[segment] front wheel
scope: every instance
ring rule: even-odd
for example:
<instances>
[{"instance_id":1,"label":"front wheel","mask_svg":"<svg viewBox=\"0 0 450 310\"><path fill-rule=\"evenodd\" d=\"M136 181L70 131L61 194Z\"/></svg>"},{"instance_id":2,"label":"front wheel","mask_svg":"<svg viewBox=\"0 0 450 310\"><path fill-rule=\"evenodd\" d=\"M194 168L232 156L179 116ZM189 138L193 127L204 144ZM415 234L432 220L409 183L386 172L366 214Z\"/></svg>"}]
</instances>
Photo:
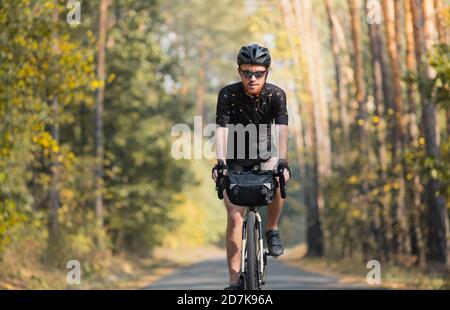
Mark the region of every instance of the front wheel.
<instances>
[{"instance_id":1,"label":"front wheel","mask_svg":"<svg viewBox=\"0 0 450 310\"><path fill-rule=\"evenodd\" d=\"M257 250L256 221L255 212L249 212L247 216L247 223L246 228L247 232L246 253L245 283L245 290L256 290L259 288L258 281L258 273L257 254Z\"/></svg>"}]
</instances>

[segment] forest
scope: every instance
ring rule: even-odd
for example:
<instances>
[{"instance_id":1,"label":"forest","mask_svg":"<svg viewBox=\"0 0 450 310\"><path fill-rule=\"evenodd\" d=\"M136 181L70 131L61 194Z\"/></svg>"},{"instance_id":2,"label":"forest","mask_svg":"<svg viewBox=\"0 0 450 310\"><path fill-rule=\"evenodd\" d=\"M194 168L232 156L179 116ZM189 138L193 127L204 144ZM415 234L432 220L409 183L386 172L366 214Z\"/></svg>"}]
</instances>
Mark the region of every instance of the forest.
<instances>
[{"instance_id":1,"label":"forest","mask_svg":"<svg viewBox=\"0 0 450 310\"><path fill-rule=\"evenodd\" d=\"M335 260L353 259L364 264L371 259L419 270L437 270L442 274L450 274L450 3L446 0L214 0L106 0L90 1L34 0L0 1L0 288L42 288L65 287L65 278L54 282L43 275L47 272L64 273L68 259L80 260L85 275L97 275L114 266L116 257L152 257L157 249L191 249L209 245L224 246L226 213L222 202L217 199L210 173L215 160L205 158L179 159L170 155L173 144L172 127L184 123L194 130L194 117L200 117L204 126L215 122L217 95L222 86L240 80L236 70L236 56L241 46L256 43L268 47L273 60L267 80L286 90L289 110L289 162L293 172L281 224L287 246L306 245L306 257Z\"/></svg>"}]
</instances>

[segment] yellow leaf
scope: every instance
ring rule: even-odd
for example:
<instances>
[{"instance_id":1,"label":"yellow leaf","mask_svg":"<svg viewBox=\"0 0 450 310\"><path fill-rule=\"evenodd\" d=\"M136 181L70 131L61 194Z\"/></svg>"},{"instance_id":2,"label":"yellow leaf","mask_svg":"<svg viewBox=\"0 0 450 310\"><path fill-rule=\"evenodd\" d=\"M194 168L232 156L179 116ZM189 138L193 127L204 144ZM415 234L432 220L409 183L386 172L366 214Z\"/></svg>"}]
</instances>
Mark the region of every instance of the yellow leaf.
<instances>
[{"instance_id":1,"label":"yellow leaf","mask_svg":"<svg viewBox=\"0 0 450 310\"><path fill-rule=\"evenodd\" d=\"M357 218L359 218L361 216L361 212L359 210L355 209L354 211L353 209L351 213L352 217Z\"/></svg>"},{"instance_id":2,"label":"yellow leaf","mask_svg":"<svg viewBox=\"0 0 450 310\"><path fill-rule=\"evenodd\" d=\"M94 90L99 88L102 87L103 87L104 83L104 81L96 80L92 80L94 81L91 81L90 85L93 90L94 88Z\"/></svg>"},{"instance_id":3,"label":"yellow leaf","mask_svg":"<svg viewBox=\"0 0 450 310\"><path fill-rule=\"evenodd\" d=\"M400 184L398 182L394 182L393 187L395 190L401 189L400 188Z\"/></svg>"},{"instance_id":4,"label":"yellow leaf","mask_svg":"<svg viewBox=\"0 0 450 310\"><path fill-rule=\"evenodd\" d=\"M116 75L113 73L111 73L108 77L107 82L110 83L116 78Z\"/></svg>"},{"instance_id":5,"label":"yellow leaf","mask_svg":"<svg viewBox=\"0 0 450 310\"><path fill-rule=\"evenodd\" d=\"M436 169L432 169L431 172L431 176L435 179L439 178L438 177L438 171Z\"/></svg>"},{"instance_id":6,"label":"yellow leaf","mask_svg":"<svg viewBox=\"0 0 450 310\"><path fill-rule=\"evenodd\" d=\"M46 2L44 6L46 9L51 10L54 8L54 3L52 2Z\"/></svg>"},{"instance_id":7,"label":"yellow leaf","mask_svg":"<svg viewBox=\"0 0 450 310\"><path fill-rule=\"evenodd\" d=\"M59 148L58 144L53 144L52 146L52 150L54 153L58 153L60 149Z\"/></svg>"},{"instance_id":8,"label":"yellow leaf","mask_svg":"<svg viewBox=\"0 0 450 310\"><path fill-rule=\"evenodd\" d=\"M348 184L357 184L358 182L358 177L353 175L348 179L347 183L348 181Z\"/></svg>"},{"instance_id":9,"label":"yellow leaf","mask_svg":"<svg viewBox=\"0 0 450 310\"><path fill-rule=\"evenodd\" d=\"M65 189L61 191L61 195L63 199L68 199L66 200L72 199L74 195L73 191Z\"/></svg>"},{"instance_id":10,"label":"yellow leaf","mask_svg":"<svg viewBox=\"0 0 450 310\"><path fill-rule=\"evenodd\" d=\"M96 80L92 80L90 84L91 88L95 89L99 87L99 82Z\"/></svg>"}]
</instances>

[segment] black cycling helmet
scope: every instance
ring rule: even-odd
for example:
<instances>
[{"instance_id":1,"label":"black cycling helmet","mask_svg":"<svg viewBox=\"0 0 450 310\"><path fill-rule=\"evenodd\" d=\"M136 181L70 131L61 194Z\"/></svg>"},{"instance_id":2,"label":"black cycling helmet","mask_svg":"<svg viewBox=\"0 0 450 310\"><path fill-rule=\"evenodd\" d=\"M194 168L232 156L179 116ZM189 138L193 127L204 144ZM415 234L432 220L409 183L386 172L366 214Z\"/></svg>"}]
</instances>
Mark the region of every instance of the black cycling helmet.
<instances>
[{"instance_id":1,"label":"black cycling helmet","mask_svg":"<svg viewBox=\"0 0 450 310\"><path fill-rule=\"evenodd\" d=\"M262 65L268 68L271 63L271 57L268 49L257 44L254 44L246 46L242 46L238 54L237 59L237 63L239 67L242 64L249 64Z\"/></svg>"}]
</instances>

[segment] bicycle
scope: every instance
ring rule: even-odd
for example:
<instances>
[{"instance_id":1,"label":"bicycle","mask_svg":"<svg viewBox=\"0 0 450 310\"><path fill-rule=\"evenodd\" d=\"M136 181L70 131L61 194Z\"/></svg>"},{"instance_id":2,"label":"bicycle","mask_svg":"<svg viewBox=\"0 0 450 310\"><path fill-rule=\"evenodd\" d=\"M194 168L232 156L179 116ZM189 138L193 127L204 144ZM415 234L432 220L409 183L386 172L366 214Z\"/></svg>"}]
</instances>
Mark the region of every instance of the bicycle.
<instances>
[{"instance_id":1,"label":"bicycle","mask_svg":"<svg viewBox=\"0 0 450 310\"><path fill-rule=\"evenodd\" d=\"M241 265L239 275L241 287L245 290L262 290L262 286L266 284L267 270L267 259L268 253L264 251L263 244L263 240L262 221L261 216L258 212L260 208L267 206L268 204L253 207L246 207L242 231L242 240ZM286 191L284 175L276 168L271 172L273 180L273 184L275 184L275 188L280 187L280 193L282 198L286 198ZM219 175L216 184L216 189L218 192L218 198L223 200L223 191L227 185L227 176ZM232 169L229 173L233 173ZM277 176L279 181L276 180ZM275 189L275 195L277 192Z\"/></svg>"}]
</instances>

